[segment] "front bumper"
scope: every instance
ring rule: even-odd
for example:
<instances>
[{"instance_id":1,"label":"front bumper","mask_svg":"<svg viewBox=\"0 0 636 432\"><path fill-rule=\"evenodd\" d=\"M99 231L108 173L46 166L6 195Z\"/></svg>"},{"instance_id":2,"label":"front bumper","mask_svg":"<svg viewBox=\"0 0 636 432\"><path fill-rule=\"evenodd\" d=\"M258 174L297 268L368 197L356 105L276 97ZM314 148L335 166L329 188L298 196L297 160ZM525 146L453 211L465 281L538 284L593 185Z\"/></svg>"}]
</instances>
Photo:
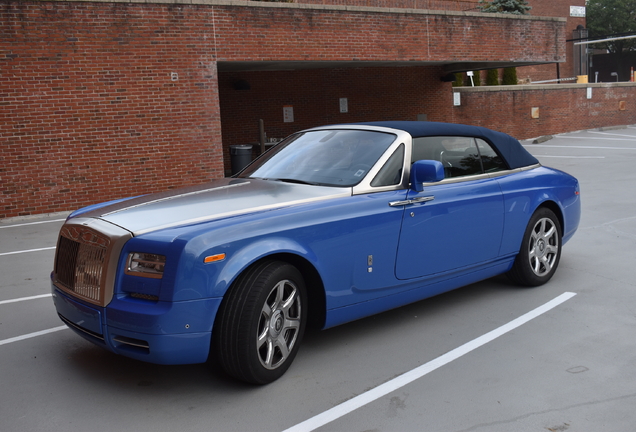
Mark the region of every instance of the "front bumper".
<instances>
[{"instance_id":1,"label":"front bumper","mask_svg":"<svg viewBox=\"0 0 636 432\"><path fill-rule=\"evenodd\" d=\"M87 340L112 352L142 361L159 364L188 364L205 362L209 355L212 327L222 298L214 298L172 303L168 302L153 303L122 298L114 298L108 306L104 308L86 304L64 293L52 285L53 300L59 316L72 330Z\"/></svg>"}]
</instances>

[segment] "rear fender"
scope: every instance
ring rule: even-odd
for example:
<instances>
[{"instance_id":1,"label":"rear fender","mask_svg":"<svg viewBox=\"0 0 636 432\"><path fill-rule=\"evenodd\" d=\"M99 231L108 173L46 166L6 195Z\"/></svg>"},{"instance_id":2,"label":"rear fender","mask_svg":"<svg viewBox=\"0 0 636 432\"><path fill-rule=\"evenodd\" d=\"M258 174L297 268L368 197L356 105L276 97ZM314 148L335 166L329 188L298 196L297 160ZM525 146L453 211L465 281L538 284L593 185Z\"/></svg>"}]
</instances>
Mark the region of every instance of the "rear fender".
<instances>
[{"instance_id":1,"label":"rear fender","mask_svg":"<svg viewBox=\"0 0 636 432\"><path fill-rule=\"evenodd\" d=\"M577 229L580 217L579 185L576 178L560 171L544 167L540 167L512 175L501 177L499 181L504 197L504 215L505 219L504 230L500 255L514 254L518 253L525 230L533 213L541 206L545 206L551 209L561 221L562 227L564 244Z\"/></svg>"},{"instance_id":2,"label":"rear fender","mask_svg":"<svg viewBox=\"0 0 636 432\"><path fill-rule=\"evenodd\" d=\"M567 217L566 211L561 204L557 197L550 193L543 193L537 195L522 205L520 202L524 200L517 201L517 208L522 209L515 214L515 205L509 201L506 204L506 219L504 236L500 253L501 256L511 253L518 253L522 242L523 235L530 219L536 210L541 207L546 207L553 211L561 223L563 234L563 244L567 241L575 231L579 221L574 222ZM572 231L565 231L570 227L574 227Z\"/></svg>"}]
</instances>

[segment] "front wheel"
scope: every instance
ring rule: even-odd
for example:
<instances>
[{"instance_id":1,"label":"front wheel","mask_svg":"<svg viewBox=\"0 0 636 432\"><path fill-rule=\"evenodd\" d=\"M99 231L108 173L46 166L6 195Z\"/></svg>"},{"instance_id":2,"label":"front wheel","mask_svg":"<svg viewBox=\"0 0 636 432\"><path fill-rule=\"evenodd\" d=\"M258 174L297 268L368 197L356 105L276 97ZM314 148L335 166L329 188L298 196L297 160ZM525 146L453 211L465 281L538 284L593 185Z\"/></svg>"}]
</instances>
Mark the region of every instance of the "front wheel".
<instances>
[{"instance_id":1,"label":"front wheel","mask_svg":"<svg viewBox=\"0 0 636 432\"><path fill-rule=\"evenodd\" d=\"M562 243L561 239L562 235L561 226L557 217L550 209L542 207L537 210L531 218L524 235L520 251L516 258L512 268L508 273L509 278L519 284L527 286L539 286L549 281L556 271L560 258Z\"/></svg>"},{"instance_id":2,"label":"front wheel","mask_svg":"<svg viewBox=\"0 0 636 432\"><path fill-rule=\"evenodd\" d=\"M255 384L266 384L274 381L284 374L291 364L298 351L305 327L307 314L307 297L304 281L299 271L291 265L283 262L267 260L256 264L248 269L237 279L220 308L216 322L213 337L213 345L219 363L228 374L238 379Z\"/></svg>"}]
</instances>

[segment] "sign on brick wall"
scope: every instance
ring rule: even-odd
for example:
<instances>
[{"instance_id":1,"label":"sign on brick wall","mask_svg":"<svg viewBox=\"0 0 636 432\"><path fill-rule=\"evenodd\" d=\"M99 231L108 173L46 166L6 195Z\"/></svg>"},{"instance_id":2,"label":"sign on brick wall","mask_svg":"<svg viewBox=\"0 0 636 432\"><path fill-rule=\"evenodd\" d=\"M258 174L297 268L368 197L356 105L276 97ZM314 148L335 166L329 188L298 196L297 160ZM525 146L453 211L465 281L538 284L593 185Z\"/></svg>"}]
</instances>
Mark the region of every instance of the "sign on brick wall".
<instances>
[{"instance_id":1,"label":"sign on brick wall","mask_svg":"<svg viewBox=\"0 0 636 432\"><path fill-rule=\"evenodd\" d=\"M570 16L573 17L585 17L586 15L586 7L582 6L570 6Z\"/></svg>"}]
</instances>

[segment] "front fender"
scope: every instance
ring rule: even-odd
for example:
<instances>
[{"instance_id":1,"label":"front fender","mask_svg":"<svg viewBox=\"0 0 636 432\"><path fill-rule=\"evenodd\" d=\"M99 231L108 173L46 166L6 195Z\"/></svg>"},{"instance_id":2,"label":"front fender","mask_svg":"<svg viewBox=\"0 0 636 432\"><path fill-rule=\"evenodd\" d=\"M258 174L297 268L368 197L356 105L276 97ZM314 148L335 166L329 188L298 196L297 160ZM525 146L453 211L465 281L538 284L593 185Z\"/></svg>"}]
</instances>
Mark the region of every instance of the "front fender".
<instances>
[{"instance_id":1,"label":"front fender","mask_svg":"<svg viewBox=\"0 0 636 432\"><path fill-rule=\"evenodd\" d=\"M217 271L214 271L215 276L210 282L210 290L208 293L210 297L222 297L237 277L247 268L255 262L266 257L281 254L291 254L300 256L317 268L318 260L314 252L308 247L297 242L289 238L277 236L260 239L248 242L233 251L226 253L226 259L221 262L203 264L206 266L217 266ZM199 257L198 261L202 263L206 255L204 254Z\"/></svg>"}]
</instances>

